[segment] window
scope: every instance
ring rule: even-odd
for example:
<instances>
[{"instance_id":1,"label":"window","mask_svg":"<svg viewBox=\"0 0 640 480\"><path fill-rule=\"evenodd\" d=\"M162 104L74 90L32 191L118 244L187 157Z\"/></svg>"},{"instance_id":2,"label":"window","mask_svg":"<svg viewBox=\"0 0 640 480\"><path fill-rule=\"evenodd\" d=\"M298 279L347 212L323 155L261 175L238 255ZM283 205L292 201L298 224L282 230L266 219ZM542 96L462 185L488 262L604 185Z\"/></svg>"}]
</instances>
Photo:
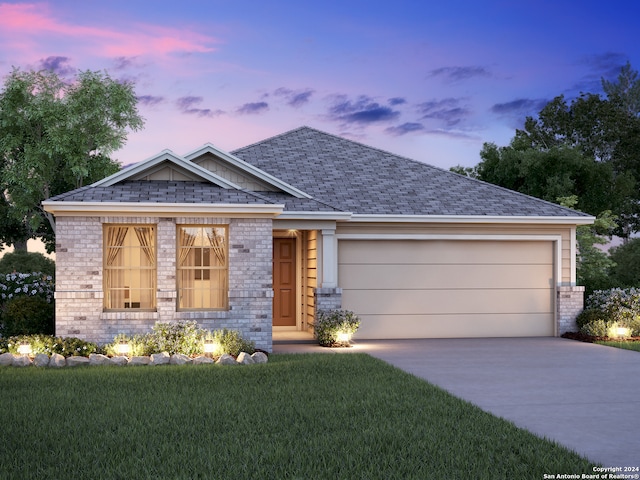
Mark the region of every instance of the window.
<instances>
[{"instance_id":1,"label":"window","mask_svg":"<svg viewBox=\"0 0 640 480\"><path fill-rule=\"evenodd\" d=\"M222 310L227 309L228 297L228 260L227 227L221 226L178 226L178 257L177 261L178 269L177 275L178 287L178 309L195 310Z\"/></svg>"},{"instance_id":2,"label":"window","mask_svg":"<svg viewBox=\"0 0 640 480\"><path fill-rule=\"evenodd\" d=\"M108 310L141 309L155 309L156 305L156 230L154 226L144 225L104 225L104 307Z\"/></svg>"}]
</instances>

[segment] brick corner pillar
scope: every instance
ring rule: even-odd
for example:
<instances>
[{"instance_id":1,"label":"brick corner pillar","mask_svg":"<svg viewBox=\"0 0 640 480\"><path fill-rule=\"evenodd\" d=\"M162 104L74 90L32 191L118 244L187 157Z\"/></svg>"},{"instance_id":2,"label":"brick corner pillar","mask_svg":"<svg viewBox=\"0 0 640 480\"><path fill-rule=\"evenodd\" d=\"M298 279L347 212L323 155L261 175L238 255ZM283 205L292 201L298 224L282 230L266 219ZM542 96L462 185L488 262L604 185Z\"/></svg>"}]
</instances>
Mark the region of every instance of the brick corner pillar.
<instances>
[{"instance_id":1,"label":"brick corner pillar","mask_svg":"<svg viewBox=\"0 0 640 480\"><path fill-rule=\"evenodd\" d=\"M559 286L557 290L557 335L559 336L568 332L577 331L576 317L584 310L584 298L585 286Z\"/></svg>"}]
</instances>

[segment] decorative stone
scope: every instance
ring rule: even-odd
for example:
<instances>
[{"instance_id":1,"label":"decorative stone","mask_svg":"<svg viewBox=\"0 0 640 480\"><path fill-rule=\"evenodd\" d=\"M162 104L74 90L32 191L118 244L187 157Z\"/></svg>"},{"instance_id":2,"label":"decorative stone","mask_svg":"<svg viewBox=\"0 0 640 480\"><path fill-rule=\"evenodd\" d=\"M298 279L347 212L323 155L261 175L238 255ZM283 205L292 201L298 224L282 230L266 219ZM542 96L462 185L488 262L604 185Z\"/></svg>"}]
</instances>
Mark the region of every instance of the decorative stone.
<instances>
[{"instance_id":1,"label":"decorative stone","mask_svg":"<svg viewBox=\"0 0 640 480\"><path fill-rule=\"evenodd\" d=\"M66 364L68 367L72 367L82 365L88 365L89 363L89 358L81 356L71 356L66 359Z\"/></svg>"},{"instance_id":2,"label":"decorative stone","mask_svg":"<svg viewBox=\"0 0 640 480\"><path fill-rule=\"evenodd\" d=\"M48 366L49 362L49 356L43 353L40 353L35 355L33 363L36 367L44 367Z\"/></svg>"},{"instance_id":3,"label":"decorative stone","mask_svg":"<svg viewBox=\"0 0 640 480\"><path fill-rule=\"evenodd\" d=\"M56 353L54 353L51 357L49 361L49 367L58 368L65 367L66 365L66 360L64 356L60 354Z\"/></svg>"},{"instance_id":4,"label":"decorative stone","mask_svg":"<svg viewBox=\"0 0 640 480\"><path fill-rule=\"evenodd\" d=\"M134 356L128 361L128 365L131 366L148 365L151 363L151 359L149 357L145 356Z\"/></svg>"},{"instance_id":5,"label":"decorative stone","mask_svg":"<svg viewBox=\"0 0 640 480\"><path fill-rule=\"evenodd\" d=\"M0 366L10 366L13 364L13 360L14 360L13 354L9 353L2 353L4 354L0 354Z\"/></svg>"},{"instance_id":6,"label":"decorative stone","mask_svg":"<svg viewBox=\"0 0 640 480\"><path fill-rule=\"evenodd\" d=\"M237 361L237 363L247 365L256 363L253 359L249 354L245 352L241 352L238 356Z\"/></svg>"},{"instance_id":7,"label":"decorative stone","mask_svg":"<svg viewBox=\"0 0 640 480\"><path fill-rule=\"evenodd\" d=\"M192 360L193 365L206 364L211 364L215 363L213 359L209 357L203 356L198 356Z\"/></svg>"},{"instance_id":8,"label":"decorative stone","mask_svg":"<svg viewBox=\"0 0 640 480\"><path fill-rule=\"evenodd\" d=\"M15 355L13 361L12 365L18 367L23 367L32 365L32 361L31 360L28 356L24 355Z\"/></svg>"},{"instance_id":9,"label":"decorative stone","mask_svg":"<svg viewBox=\"0 0 640 480\"><path fill-rule=\"evenodd\" d=\"M256 352L251 355L252 360L253 359L254 363L259 364L267 363L268 361L268 356L263 352Z\"/></svg>"},{"instance_id":10,"label":"decorative stone","mask_svg":"<svg viewBox=\"0 0 640 480\"><path fill-rule=\"evenodd\" d=\"M125 356L116 356L110 358L110 363L113 365L120 366L124 366L128 364L128 358Z\"/></svg>"},{"instance_id":11,"label":"decorative stone","mask_svg":"<svg viewBox=\"0 0 640 480\"><path fill-rule=\"evenodd\" d=\"M182 365L191 363L191 359L186 355L178 353L171 355L170 362L170 364L177 365Z\"/></svg>"},{"instance_id":12,"label":"decorative stone","mask_svg":"<svg viewBox=\"0 0 640 480\"><path fill-rule=\"evenodd\" d=\"M157 365L168 364L170 363L170 359L171 357L168 352L163 352L159 353L153 354L150 357L151 361L150 364L153 365Z\"/></svg>"},{"instance_id":13,"label":"decorative stone","mask_svg":"<svg viewBox=\"0 0 640 480\"><path fill-rule=\"evenodd\" d=\"M89 361L90 365L108 365L112 362L110 360L107 356L100 354L95 354L93 353L89 355Z\"/></svg>"},{"instance_id":14,"label":"decorative stone","mask_svg":"<svg viewBox=\"0 0 640 480\"><path fill-rule=\"evenodd\" d=\"M216 362L216 364L225 365L236 365L239 363L231 355L224 353L226 354L221 355L219 359Z\"/></svg>"}]
</instances>

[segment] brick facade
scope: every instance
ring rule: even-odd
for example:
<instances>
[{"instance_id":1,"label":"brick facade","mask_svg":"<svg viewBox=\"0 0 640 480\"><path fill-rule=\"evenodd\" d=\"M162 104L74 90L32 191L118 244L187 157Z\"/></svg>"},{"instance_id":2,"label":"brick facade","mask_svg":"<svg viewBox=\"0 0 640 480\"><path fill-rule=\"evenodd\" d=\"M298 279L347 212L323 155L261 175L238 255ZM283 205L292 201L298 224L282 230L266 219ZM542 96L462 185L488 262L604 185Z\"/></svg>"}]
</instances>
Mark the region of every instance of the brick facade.
<instances>
[{"instance_id":1,"label":"brick facade","mask_svg":"<svg viewBox=\"0 0 640 480\"><path fill-rule=\"evenodd\" d=\"M582 311L584 307L584 296L585 286L559 286L557 289L557 335L559 336L568 332L577 331L576 318Z\"/></svg>"},{"instance_id":2,"label":"brick facade","mask_svg":"<svg viewBox=\"0 0 640 480\"><path fill-rule=\"evenodd\" d=\"M240 331L244 338L255 342L256 348L272 351L272 221L268 219L219 218L95 217L61 217L57 217L56 271L56 335L71 336L101 343L111 342L118 333L137 334L149 332L155 323L195 319L201 327L210 330L226 328ZM103 227L104 223L141 224L153 224L157 226L157 309L153 312L105 312L103 302ZM229 225L229 309L225 311L177 311L176 268L176 226L182 224Z\"/></svg>"}]
</instances>

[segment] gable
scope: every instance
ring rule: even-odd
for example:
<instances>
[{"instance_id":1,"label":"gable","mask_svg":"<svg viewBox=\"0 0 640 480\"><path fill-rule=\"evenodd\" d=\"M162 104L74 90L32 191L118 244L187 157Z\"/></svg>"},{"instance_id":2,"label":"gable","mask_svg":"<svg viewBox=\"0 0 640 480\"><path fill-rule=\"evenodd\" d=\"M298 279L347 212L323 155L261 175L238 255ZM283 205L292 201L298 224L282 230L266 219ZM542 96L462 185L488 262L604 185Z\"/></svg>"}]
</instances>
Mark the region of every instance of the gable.
<instances>
[{"instance_id":1,"label":"gable","mask_svg":"<svg viewBox=\"0 0 640 480\"><path fill-rule=\"evenodd\" d=\"M260 192L277 192L281 190L269 183L261 180L245 171L226 162L217 156L210 152L206 152L200 156L193 159L192 162L221 177L237 185L241 188L251 191Z\"/></svg>"},{"instance_id":2,"label":"gable","mask_svg":"<svg viewBox=\"0 0 640 480\"><path fill-rule=\"evenodd\" d=\"M137 181L141 180L146 181L202 181L201 177L171 162L167 161L129 177L128 181Z\"/></svg>"}]
</instances>

